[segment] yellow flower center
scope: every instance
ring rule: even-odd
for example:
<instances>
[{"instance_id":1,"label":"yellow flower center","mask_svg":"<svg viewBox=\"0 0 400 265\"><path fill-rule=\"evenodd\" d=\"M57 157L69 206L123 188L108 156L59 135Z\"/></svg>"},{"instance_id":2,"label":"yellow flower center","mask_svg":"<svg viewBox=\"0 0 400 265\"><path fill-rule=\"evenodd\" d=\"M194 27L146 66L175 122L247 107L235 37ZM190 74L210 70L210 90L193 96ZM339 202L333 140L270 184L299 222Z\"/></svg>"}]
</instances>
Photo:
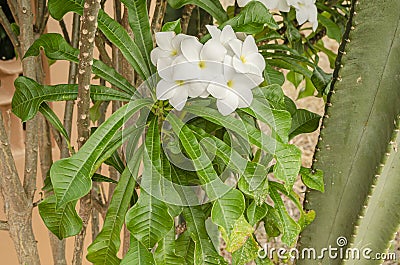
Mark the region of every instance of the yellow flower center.
<instances>
[{"instance_id":1,"label":"yellow flower center","mask_svg":"<svg viewBox=\"0 0 400 265\"><path fill-rule=\"evenodd\" d=\"M246 60L245 56L242 55L240 58L243 63L246 63L247 60Z\"/></svg>"},{"instance_id":2,"label":"yellow flower center","mask_svg":"<svg viewBox=\"0 0 400 265\"><path fill-rule=\"evenodd\" d=\"M178 80L176 81L175 81L177 85L182 86L183 86L185 82L182 80Z\"/></svg>"},{"instance_id":3,"label":"yellow flower center","mask_svg":"<svg viewBox=\"0 0 400 265\"><path fill-rule=\"evenodd\" d=\"M206 63L204 61L200 61L198 64L198 66L202 69L204 69L206 67Z\"/></svg>"},{"instance_id":4,"label":"yellow flower center","mask_svg":"<svg viewBox=\"0 0 400 265\"><path fill-rule=\"evenodd\" d=\"M227 85L229 88L233 88L233 80L229 80L227 83Z\"/></svg>"},{"instance_id":5,"label":"yellow flower center","mask_svg":"<svg viewBox=\"0 0 400 265\"><path fill-rule=\"evenodd\" d=\"M176 50L172 50L171 52L171 56L176 56L178 53L178 51Z\"/></svg>"}]
</instances>

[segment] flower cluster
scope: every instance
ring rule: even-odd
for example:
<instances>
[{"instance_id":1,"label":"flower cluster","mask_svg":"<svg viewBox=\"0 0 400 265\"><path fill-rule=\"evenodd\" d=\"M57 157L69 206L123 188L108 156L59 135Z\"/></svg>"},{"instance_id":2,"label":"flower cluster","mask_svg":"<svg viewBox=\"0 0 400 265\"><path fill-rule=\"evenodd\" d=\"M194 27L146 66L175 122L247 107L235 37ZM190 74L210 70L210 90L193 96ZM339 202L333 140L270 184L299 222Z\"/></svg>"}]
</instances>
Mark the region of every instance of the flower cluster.
<instances>
[{"instance_id":1,"label":"flower cluster","mask_svg":"<svg viewBox=\"0 0 400 265\"><path fill-rule=\"evenodd\" d=\"M238 39L231 26L226 26L221 30L214 26L207 26L212 38L204 44L200 43L196 37L180 34L176 35L172 32L162 32L156 33L156 40L158 47L151 52L152 63L156 66L161 80L157 83L156 94L158 100L169 100L172 106L178 110L182 110L188 98L201 97L208 97L210 94L217 99L217 108L221 114L228 115L237 109L250 106L253 99L252 89L258 86L263 80L263 73L265 66L265 60L258 50L253 36L247 36L243 41Z\"/></svg>"},{"instance_id":2,"label":"flower cluster","mask_svg":"<svg viewBox=\"0 0 400 265\"><path fill-rule=\"evenodd\" d=\"M289 12L291 6L295 7L296 13L296 19L300 25L308 21L312 24L312 27L314 31L318 28L317 12L317 8L315 4L316 0L257 0L265 5L269 9L276 9L282 12ZM252 0L238 0L238 5L242 7Z\"/></svg>"}]
</instances>

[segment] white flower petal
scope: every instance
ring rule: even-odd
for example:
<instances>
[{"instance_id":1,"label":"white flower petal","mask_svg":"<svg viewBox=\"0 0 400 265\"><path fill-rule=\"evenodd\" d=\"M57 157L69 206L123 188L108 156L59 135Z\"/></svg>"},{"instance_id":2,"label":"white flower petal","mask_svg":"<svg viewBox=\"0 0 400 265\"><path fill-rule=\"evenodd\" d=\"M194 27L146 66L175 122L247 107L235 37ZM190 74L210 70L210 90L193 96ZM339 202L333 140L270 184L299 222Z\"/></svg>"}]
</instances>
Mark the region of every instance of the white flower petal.
<instances>
[{"instance_id":1,"label":"white flower petal","mask_svg":"<svg viewBox=\"0 0 400 265\"><path fill-rule=\"evenodd\" d=\"M207 89L208 92L214 97L218 99L223 99L226 95L228 88L225 86L219 83L210 83Z\"/></svg>"},{"instance_id":2,"label":"white flower petal","mask_svg":"<svg viewBox=\"0 0 400 265\"><path fill-rule=\"evenodd\" d=\"M220 113L225 116L230 114L236 110L239 104L239 102L238 98L234 93L230 92L227 92L225 98L217 100L217 107Z\"/></svg>"},{"instance_id":3,"label":"white flower petal","mask_svg":"<svg viewBox=\"0 0 400 265\"><path fill-rule=\"evenodd\" d=\"M170 55L170 52L160 49L162 48L157 47L156 48L152 50L150 56L151 56L151 60L152 64L156 66L157 64L157 62L160 58L167 57Z\"/></svg>"},{"instance_id":4,"label":"white flower petal","mask_svg":"<svg viewBox=\"0 0 400 265\"><path fill-rule=\"evenodd\" d=\"M257 86L258 84L255 82L254 81L252 77L256 77L258 75L246 74L238 74L240 73L236 74L232 80L233 88L234 90L239 89L244 89L250 90ZM258 78L257 82L259 80Z\"/></svg>"},{"instance_id":5,"label":"white flower petal","mask_svg":"<svg viewBox=\"0 0 400 265\"><path fill-rule=\"evenodd\" d=\"M187 84L183 84L185 85L182 85L177 88L173 97L171 97L169 101L172 106L179 111L182 110L186 103L188 96L188 89Z\"/></svg>"},{"instance_id":6,"label":"white flower petal","mask_svg":"<svg viewBox=\"0 0 400 265\"><path fill-rule=\"evenodd\" d=\"M173 67L171 66L173 61L171 58L167 57L162 57L164 58L160 58L157 62L157 70L161 78L165 79L168 81L172 81L173 79Z\"/></svg>"},{"instance_id":7,"label":"white flower petal","mask_svg":"<svg viewBox=\"0 0 400 265\"><path fill-rule=\"evenodd\" d=\"M258 48L256 44L253 36L252 35L248 35L250 36L247 36L244 42L243 41L242 54L243 56L247 56L254 53L258 53Z\"/></svg>"},{"instance_id":8,"label":"white flower petal","mask_svg":"<svg viewBox=\"0 0 400 265\"><path fill-rule=\"evenodd\" d=\"M203 46L197 39L193 38L187 38L183 40L181 44L181 49L182 53L187 60L190 61L199 61L200 57L200 53Z\"/></svg>"},{"instance_id":9,"label":"white flower petal","mask_svg":"<svg viewBox=\"0 0 400 265\"><path fill-rule=\"evenodd\" d=\"M156 95L158 100L165 100L169 99L174 96L177 86L176 82L167 81L162 79L158 82L158 83L156 87Z\"/></svg>"},{"instance_id":10,"label":"white flower petal","mask_svg":"<svg viewBox=\"0 0 400 265\"><path fill-rule=\"evenodd\" d=\"M206 27L208 31L213 39L219 40L221 35L221 30L217 29L219 28L213 25L206 25Z\"/></svg>"},{"instance_id":11,"label":"white flower petal","mask_svg":"<svg viewBox=\"0 0 400 265\"><path fill-rule=\"evenodd\" d=\"M200 58L201 60L212 61L222 62L227 52L226 48L217 40L213 39L211 39L205 43L200 53Z\"/></svg>"},{"instance_id":12,"label":"white flower petal","mask_svg":"<svg viewBox=\"0 0 400 265\"><path fill-rule=\"evenodd\" d=\"M249 1L250 3L250 0L237 0L238 6L241 7L245 6Z\"/></svg>"},{"instance_id":13,"label":"white flower petal","mask_svg":"<svg viewBox=\"0 0 400 265\"><path fill-rule=\"evenodd\" d=\"M215 79L215 77L223 75L223 64L222 62L208 61L200 61L202 62L198 62L200 73L199 79L202 81L211 81ZM201 64L201 68L200 66Z\"/></svg>"},{"instance_id":14,"label":"white flower petal","mask_svg":"<svg viewBox=\"0 0 400 265\"><path fill-rule=\"evenodd\" d=\"M235 33L231 25L226 25L222 30L220 37L220 39L221 43L225 45L226 44L230 41L235 39L237 38Z\"/></svg>"},{"instance_id":15,"label":"white flower petal","mask_svg":"<svg viewBox=\"0 0 400 265\"><path fill-rule=\"evenodd\" d=\"M232 64L235 70L240 73L249 73L250 69L249 68L249 64L244 64L241 59L240 59L236 56L234 56L233 59Z\"/></svg>"},{"instance_id":16,"label":"white flower petal","mask_svg":"<svg viewBox=\"0 0 400 265\"><path fill-rule=\"evenodd\" d=\"M309 17L308 11L304 8L300 8L302 9L297 9L296 12L296 18L297 22L301 25L307 21L308 19L308 15Z\"/></svg>"},{"instance_id":17,"label":"white flower petal","mask_svg":"<svg viewBox=\"0 0 400 265\"><path fill-rule=\"evenodd\" d=\"M172 40L175 36L175 33L173 32L157 32L155 35L157 46L164 50L166 50L171 51L172 49L172 43L171 45Z\"/></svg>"},{"instance_id":18,"label":"white flower petal","mask_svg":"<svg viewBox=\"0 0 400 265\"><path fill-rule=\"evenodd\" d=\"M243 42L241 40L237 39L234 39L232 40L228 43L230 47L236 56L240 57L242 54L242 48Z\"/></svg>"},{"instance_id":19,"label":"white flower petal","mask_svg":"<svg viewBox=\"0 0 400 265\"><path fill-rule=\"evenodd\" d=\"M246 57L247 62L252 64L256 65L260 72L261 74L264 71L265 67L266 66L264 57L259 53L255 53L247 56Z\"/></svg>"},{"instance_id":20,"label":"white flower petal","mask_svg":"<svg viewBox=\"0 0 400 265\"><path fill-rule=\"evenodd\" d=\"M172 40L172 46L177 53L177 55L180 55L182 53L181 50L181 44L184 39L191 38L196 38L194 37L189 35L181 34L177 34Z\"/></svg>"},{"instance_id":21,"label":"white flower petal","mask_svg":"<svg viewBox=\"0 0 400 265\"><path fill-rule=\"evenodd\" d=\"M234 76L236 73L236 71L233 66L233 57L228 55L226 55L224 61L224 74L225 80L231 80Z\"/></svg>"},{"instance_id":22,"label":"white flower petal","mask_svg":"<svg viewBox=\"0 0 400 265\"><path fill-rule=\"evenodd\" d=\"M238 107L241 108L247 107L251 105L253 98L253 94L251 90L246 87L235 87L234 91L237 93L238 101Z\"/></svg>"},{"instance_id":23,"label":"white flower petal","mask_svg":"<svg viewBox=\"0 0 400 265\"><path fill-rule=\"evenodd\" d=\"M191 82L190 84L189 82L188 96L192 98L198 97L205 94L206 91L209 84L208 82Z\"/></svg>"},{"instance_id":24,"label":"white flower petal","mask_svg":"<svg viewBox=\"0 0 400 265\"><path fill-rule=\"evenodd\" d=\"M193 79L201 77L200 76L200 72L196 62L190 62L186 60L183 56L178 56L173 63L172 70L173 68L173 72L172 79L175 80L189 80Z\"/></svg>"}]
</instances>

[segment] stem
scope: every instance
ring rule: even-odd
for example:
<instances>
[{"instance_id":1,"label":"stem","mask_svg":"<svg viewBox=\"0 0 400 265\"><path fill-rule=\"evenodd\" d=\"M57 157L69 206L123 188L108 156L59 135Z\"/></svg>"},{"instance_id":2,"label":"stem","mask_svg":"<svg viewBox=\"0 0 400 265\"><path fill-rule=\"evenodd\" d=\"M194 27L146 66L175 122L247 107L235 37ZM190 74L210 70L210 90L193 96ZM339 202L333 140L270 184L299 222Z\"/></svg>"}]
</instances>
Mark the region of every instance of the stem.
<instances>
[{"instance_id":1,"label":"stem","mask_svg":"<svg viewBox=\"0 0 400 265\"><path fill-rule=\"evenodd\" d=\"M64 119L63 123L66 130L69 136L71 136L72 128L72 121L74 106L74 101L66 101L64 112ZM80 21L80 17L78 14L74 14L73 18L72 31L71 46L75 48L79 47L78 46L79 36ZM72 84L76 83L77 65L74 63L70 63L69 67L69 71L68 84ZM69 157L69 150L67 142L64 138L62 142L61 154L61 158Z\"/></svg>"},{"instance_id":2,"label":"stem","mask_svg":"<svg viewBox=\"0 0 400 265\"><path fill-rule=\"evenodd\" d=\"M0 190L2 194L5 207L5 211L8 222L8 227L10 236L13 241L17 254L19 260L19 264L40 265L40 262L37 247L37 243L34 236L32 228L32 200L29 199L20 181L10 147L3 121L2 113L0 110L0 165L2 169L0 172ZM6 225L2 222L2 228Z\"/></svg>"},{"instance_id":3,"label":"stem","mask_svg":"<svg viewBox=\"0 0 400 265\"><path fill-rule=\"evenodd\" d=\"M16 0L7 0L8 5L15 21L19 26L19 22L18 11L17 13L18 9L18 5Z\"/></svg>"},{"instance_id":4,"label":"stem","mask_svg":"<svg viewBox=\"0 0 400 265\"><path fill-rule=\"evenodd\" d=\"M78 72L78 95L77 102L78 112L77 118L78 140L79 149L84 144L89 137L90 131L89 109L91 101L90 100L90 87L93 59L94 42L97 25L97 18L100 7L100 1L94 0L85 0L84 5L84 9L82 19L82 23L80 35L80 50ZM75 237L75 245L73 257L73 265L81 265L82 263L84 239L85 239L87 227L91 213L91 193L89 193L80 200L80 209L79 213L83 223L82 231Z\"/></svg>"},{"instance_id":5,"label":"stem","mask_svg":"<svg viewBox=\"0 0 400 265\"><path fill-rule=\"evenodd\" d=\"M155 8L153 17L151 27L152 28L154 33L158 32L161 30L163 21L167 6L167 1L165 0L156 0Z\"/></svg>"},{"instance_id":6,"label":"stem","mask_svg":"<svg viewBox=\"0 0 400 265\"><path fill-rule=\"evenodd\" d=\"M17 51L20 57L21 57L20 42L19 44L18 38L12 30L12 29L11 25L4 12L1 6L0 7L0 23L3 27L10 39L13 45Z\"/></svg>"},{"instance_id":7,"label":"stem","mask_svg":"<svg viewBox=\"0 0 400 265\"><path fill-rule=\"evenodd\" d=\"M189 5L185 5L184 9L183 7L181 22L182 32L183 34L187 34L188 27L190 20L192 14L194 9L197 6L190 4Z\"/></svg>"}]
</instances>

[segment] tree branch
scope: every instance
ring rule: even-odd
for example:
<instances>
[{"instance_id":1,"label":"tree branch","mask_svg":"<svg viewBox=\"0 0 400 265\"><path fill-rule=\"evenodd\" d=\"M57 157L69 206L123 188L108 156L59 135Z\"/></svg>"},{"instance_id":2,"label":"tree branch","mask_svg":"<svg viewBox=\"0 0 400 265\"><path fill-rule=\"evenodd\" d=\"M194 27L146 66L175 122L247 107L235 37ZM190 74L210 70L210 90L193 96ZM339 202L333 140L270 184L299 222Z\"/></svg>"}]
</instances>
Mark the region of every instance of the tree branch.
<instances>
[{"instance_id":1,"label":"tree branch","mask_svg":"<svg viewBox=\"0 0 400 265\"><path fill-rule=\"evenodd\" d=\"M94 0L85 0L84 5L84 9L82 19L82 23L80 35L80 50L78 72L78 94L77 103L78 111L77 115L78 137L78 144L79 148L84 144L89 137L90 131L89 109L90 105L90 87L92 70L94 42L97 26L97 18L100 7L100 1ZM82 265L83 246L87 228L91 213L91 192L80 200L80 209L79 213L83 223L83 227L80 233L75 238L75 245L73 257L73 265Z\"/></svg>"},{"instance_id":2,"label":"tree branch","mask_svg":"<svg viewBox=\"0 0 400 265\"><path fill-rule=\"evenodd\" d=\"M39 257L37 249L37 243L34 236L32 228L32 200L28 199L20 180L17 171L10 147L3 121L2 113L0 110L0 165L2 169L0 172L0 190L2 194L5 207L5 211L8 222L9 233L15 247L20 264L40 265Z\"/></svg>"},{"instance_id":3,"label":"tree branch","mask_svg":"<svg viewBox=\"0 0 400 265\"><path fill-rule=\"evenodd\" d=\"M153 33L159 32L161 30L163 21L167 6L167 0L156 0L155 8L153 16L151 26L152 31L153 29Z\"/></svg>"},{"instance_id":4,"label":"tree branch","mask_svg":"<svg viewBox=\"0 0 400 265\"><path fill-rule=\"evenodd\" d=\"M183 7L181 22L182 32L183 34L187 34L188 27L192 13L194 9L197 6L190 4L186 5L185 5L184 9Z\"/></svg>"},{"instance_id":5,"label":"tree branch","mask_svg":"<svg viewBox=\"0 0 400 265\"><path fill-rule=\"evenodd\" d=\"M4 12L1 6L0 7L0 23L3 27L10 39L13 45L17 51L20 57L21 57L21 51L20 44L18 38L13 31L11 25Z\"/></svg>"}]
</instances>

